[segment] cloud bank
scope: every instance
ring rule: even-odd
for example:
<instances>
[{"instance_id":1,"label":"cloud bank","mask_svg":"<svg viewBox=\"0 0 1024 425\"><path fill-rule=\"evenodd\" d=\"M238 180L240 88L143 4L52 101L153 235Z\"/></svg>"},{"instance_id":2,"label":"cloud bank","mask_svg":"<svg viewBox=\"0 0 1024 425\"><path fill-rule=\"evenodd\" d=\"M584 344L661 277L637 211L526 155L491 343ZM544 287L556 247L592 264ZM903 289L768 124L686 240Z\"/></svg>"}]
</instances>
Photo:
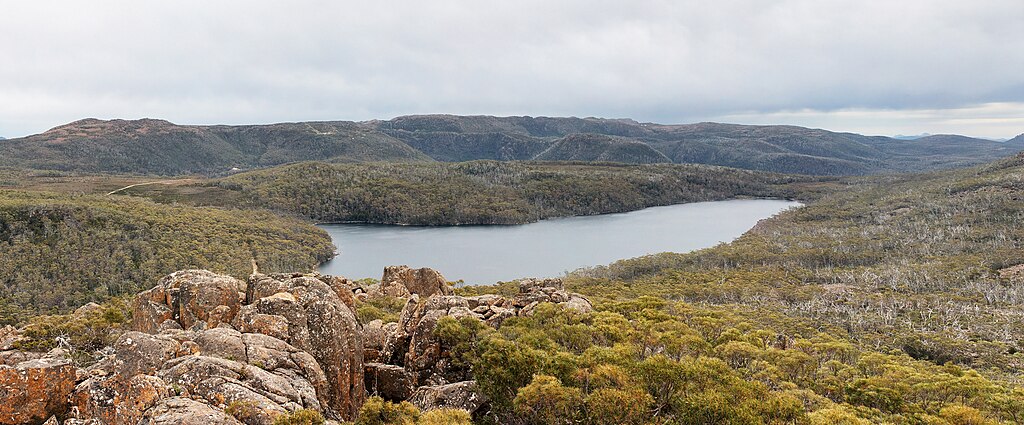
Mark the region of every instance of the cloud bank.
<instances>
[{"instance_id":1,"label":"cloud bank","mask_svg":"<svg viewBox=\"0 0 1024 425\"><path fill-rule=\"evenodd\" d=\"M878 134L955 132L1005 138L1024 131L1024 24L1024 4L1018 0L939 1L812 0L662 1L451 1L412 2L240 1L90 1L17 2L4 5L0 26L0 136L25 135L83 117L120 118L156 117L182 123L258 123L303 120L361 120L417 113L626 117L669 124L708 120L759 123L788 123Z\"/></svg>"}]
</instances>

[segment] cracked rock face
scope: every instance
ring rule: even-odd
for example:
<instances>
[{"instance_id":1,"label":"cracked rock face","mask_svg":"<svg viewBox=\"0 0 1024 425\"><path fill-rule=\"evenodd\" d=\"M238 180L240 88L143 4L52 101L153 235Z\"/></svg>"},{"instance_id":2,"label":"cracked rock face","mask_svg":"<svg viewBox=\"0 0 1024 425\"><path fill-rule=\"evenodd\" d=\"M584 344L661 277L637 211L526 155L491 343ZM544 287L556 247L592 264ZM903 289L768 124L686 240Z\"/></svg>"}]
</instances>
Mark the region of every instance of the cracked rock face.
<instances>
[{"instance_id":1,"label":"cracked rock face","mask_svg":"<svg viewBox=\"0 0 1024 425\"><path fill-rule=\"evenodd\" d=\"M136 299L133 314L132 329L153 334L163 328L191 328L197 326L204 328L208 326L212 316L214 322L213 327L221 323L230 323L240 308L239 292L244 287L244 283L230 276L219 275L205 270L185 270L170 274L159 281L157 286L138 295Z\"/></svg>"},{"instance_id":2,"label":"cracked rock face","mask_svg":"<svg viewBox=\"0 0 1024 425\"><path fill-rule=\"evenodd\" d=\"M14 366L0 365L0 397L3 401L0 405L0 424L22 424L41 423L54 415L61 416L68 410L67 399L76 382L76 369L69 361L48 358L20 362Z\"/></svg>"},{"instance_id":3,"label":"cracked rock face","mask_svg":"<svg viewBox=\"0 0 1024 425\"><path fill-rule=\"evenodd\" d=\"M328 282L312 276L254 274L250 277L246 295L247 304L254 305L259 313L285 317L288 322L288 343L312 355L320 365L329 381L323 405L345 418L354 418L365 399L363 360L363 343L361 327L357 321L354 313Z\"/></svg>"},{"instance_id":4,"label":"cracked rock face","mask_svg":"<svg viewBox=\"0 0 1024 425\"><path fill-rule=\"evenodd\" d=\"M351 303L351 291L335 279L318 275L252 275L247 286L236 279L203 271L182 271L163 278L157 286L140 294L136 299L132 327L137 330L124 333L113 346L110 356L81 372L85 377L75 387L74 368L71 368L73 419L79 421L99 420L109 424L164 423L237 423L271 425L277 417L301 409L311 409L334 419L353 419L365 397L361 329L349 305L337 291L345 290Z\"/></svg>"},{"instance_id":5,"label":"cracked rock face","mask_svg":"<svg viewBox=\"0 0 1024 425\"><path fill-rule=\"evenodd\" d=\"M381 290L392 296L405 297L409 295L417 295L425 298L436 294L451 295L453 290L444 277L438 271L428 268L414 269L404 266L389 266L385 268L381 283Z\"/></svg>"},{"instance_id":6,"label":"cracked rock face","mask_svg":"<svg viewBox=\"0 0 1024 425\"><path fill-rule=\"evenodd\" d=\"M138 424L143 425L242 425L243 423L231 416L206 404L183 397L173 397L162 400L155 406L147 410Z\"/></svg>"}]
</instances>

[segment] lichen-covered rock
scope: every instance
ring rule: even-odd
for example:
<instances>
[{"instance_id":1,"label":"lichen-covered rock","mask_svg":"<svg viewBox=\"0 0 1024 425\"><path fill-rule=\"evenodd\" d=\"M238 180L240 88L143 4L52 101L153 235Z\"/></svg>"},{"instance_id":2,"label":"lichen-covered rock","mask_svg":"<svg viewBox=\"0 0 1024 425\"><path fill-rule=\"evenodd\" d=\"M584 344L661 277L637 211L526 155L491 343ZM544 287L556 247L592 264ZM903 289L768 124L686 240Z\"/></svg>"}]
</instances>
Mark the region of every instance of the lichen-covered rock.
<instances>
[{"instance_id":1,"label":"lichen-covered rock","mask_svg":"<svg viewBox=\"0 0 1024 425\"><path fill-rule=\"evenodd\" d=\"M222 411L209 405L182 397L174 397L162 400L155 406L145 411L142 419L137 423L141 425L243 425L240 421Z\"/></svg>"},{"instance_id":2,"label":"lichen-covered rock","mask_svg":"<svg viewBox=\"0 0 1024 425\"><path fill-rule=\"evenodd\" d=\"M327 377L328 389L323 396L325 409L329 409L341 418L350 419L354 418L365 398L363 362L363 343L361 329L351 308L342 301L331 286L314 276L276 275L272 276L255 274L249 280L246 295L247 302L254 304L259 313L280 315L288 319L289 343L299 349L307 352L315 358Z\"/></svg>"},{"instance_id":3,"label":"lichen-covered rock","mask_svg":"<svg viewBox=\"0 0 1024 425\"><path fill-rule=\"evenodd\" d=\"M416 389L409 401L423 411L445 408L461 409L471 413L475 412L487 402L486 396L480 393L476 381L464 381L444 385L430 386L423 386Z\"/></svg>"},{"instance_id":4,"label":"lichen-covered rock","mask_svg":"<svg viewBox=\"0 0 1024 425\"><path fill-rule=\"evenodd\" d=\"M252 305L246 305L241 308L232 324L234 328L244 333L258 333L270 336L278 339L287 340L289 336L289 331L288 320L283 316L271 314L265 314L257 312L256 307Z\"/></svg>"},{"instance_id":5,"label":"lichen-covered rock","mask_svg":"<svg viewBox=\"0 0 1024 425\"><path fill-rule=\"evenodd\" d=\"M241 332L232 329L220 328L216 328L197 332L193 340L199 348L199 351L202 355L213 356L236 361L245 362L247 358L246 347L243 341Z\"/></svg>"},{"instance_id":6,"label":"lichen-covered rock","mask_svg":"<svg viewBox=\"0 0 1024 425\"><path fill-rule=\"evenodd\" d=\"M133 308L131 328L137 331L149 333L153 333L158 331L163 323L174 320L175 313L177 306L172 304L176 299L176 288L173 290L175 293L173 301L167 290L162 284L136 295Z\"/></svg>"},{"instance_id":7,"label":"lichen-covered rock","mask_svg":"<svg viewBox=\"0 0 1024 425\"><path fill-rule=\"evenodd\" d=\"M365 371L366 387L369 394L379 396L389 401L403 401L409 398L412 394L414 388L410 374L401 366L376 363L365 363Z\"/></svg>"},{"instance_id":8,"label":"lichen-covered rock","mask_svg":"<svg viewBox=\"0 0 1024 425\"><path fill-rule=\"evenodd\" d=\"M155 374L165 362L178 356L181 343L168 335L156 335L133 331L129 331L120 336L113 346L115 355L112 365L112 371L122 375L127 379L138 374Z\"/></svg>"},{"instance_id":9,"label":"lichen-covered rock","mask_svg":"<svg viewBox=\"0 0 1024 425\"><path fill-rule=\"evenodd\" d=\"M581 295L574 293L570 293L568 301L560 304L566 309L570 309L582 314L593 312L594 308L591 302L586 298Z\"/></svg>"},{"instance_id":10,"label":"lichen-covered rock","mask_svg":"<svg viewBox=\"0 0 1024 425\"><path fill-rule=\"evenodd\" d=\"M409 294L414 294L423 297L429 297L435 294L448 295L452 294L453 290L444 277L438 271L428 268L412 269L407 266L404 265L400 266L389 266L385 268L381 282L381 291L397 291L397 289L389 289L396 283L404 287Z\"/></svg>"},{"instance_id":11,"label":"lichen-covered rock","mask_svg":"<svg viewBox=\"0 0 1024 425\"><path fill-rule=\"evenodd\" d=\"M29 352L17 350L8 350L0 352L0 365L4 365L13 366L26 361L40 359L46 356L44 353L36 352Z\"/></svg>"},{"instance_id":12,"label":"lichen-covered rock","mask_svg":"<svg viewBox=\"0 0 1024 425\"><path fill-rule=\"evenodd\" d=\"M409 298L412 294L406 286L402 282L395 280L384 282L377 286L373 292L370 292L370 298L384 297L403 298Z\"/></svg>"},{"instance_id":13,"label":"lichen-covered rock","mask_svg":"<svg viewBox=\"0 0 1024 425\"><path fill-rule=\"evenodd\" d=\"M537 305L547 302L558 304L581 313L588 313L593 311L593 306L586 298L579 294L566 292L561 279L524 279L519 282L519 292L511 303L517 310L517 315L522 316L532 315Z\"/></svg>"},{"instance_id":14,"label":"lichen-covered rock","mask_svg":"<svg viewBox=\"0 0 1024 425\"><path fill-rule=\"evenodd\" d=\"M221 358L196 355L179 358L167 363L167 368L160 373L160 377L172 385L182 389L188 394L201 399L214 406L227 406L233 403L246 403L252 407L249 423L271 424L276 417L289 411L282 405L292 403L299 408L303 407L301 395L303 391L297 389L285 378L274 375L260 368ZM314 397L311 402L316 402ZM314 408L320 407L314 404Z\"/></svg>"},{"instance_id":15,"label":"lichen-covered rock","mask_svg":"<svg viewBox=\"0 0 1024 425\"><path fill-rule=\"evenodd\" d=\"M21 362L14 366L0 366L0 402L0 424L22 424L41 423L52 416L63 416L69 408L68 397L75 385L76 377L76 369L68 360L62 360L45 358Z\"/></svg>"},{"instance_id":16,"label":"lichen-covered rock","mask_svg":"<svg viewBox=\"0 0 1024 425\"><path fill-rule=\"evenodd\" d=\"M147 375L136 375L128 380L120 375L114 375L106 378L90 378L77 385L70 397L73 410L78 417L99 420L108 425L135 424L141 420L143 413L163 399L173 395L172 388L158 377Z\"/></svg>"},{"instance_id":17,"label":"lichen-covered rock","mask_svg":"<svg viewBox=\"0 0 1024 425\"><path fill-rule=\"evenodd\" d=\"M429 383L440 383L465 379L468 371L449 368L449 364L443 360L442 345L435 331L438 323L444 316L467 317L479 320L483 318L468 309L469 303L466 298L457 296L436 295L425 299L414 296L408 301L401 314L396 332L389 336L382 353L382 359L403 366L412 377L413 385L423 385ZM400 359L395 358L404 352L404 356Z\"/></svg>"},{"instance_id":18,"label":"lichen-covered rock","mask_svg":"<svg viewBox=\"0 0 1024 425\"><path fill-rule=\"evenodd\" d=\"M196 327L205 328L212 315L216 323L230 323L240 308L239 291L245 286L242 282L232 277L213 273L205 270L185 270L170 274L159 281L156 287L139 294L136 298L133 310L132 329L143 332L152 333L159 331L166 321L173 320L186 329Z\"/></svg>"},{"instance_id":19,"label":"lichen-covered rock","mask_svg":"<svg viewBox=\"0 0 1024 425\"><path fill-rule=\"evenodd\" d=\"M364 361L368 363L382 361L382 353L389 339L393 338L393 335L397 333L398 329L398 323L392 322L386 324L380 320L374 320L363 326L364 356Z\"/></svg>"}]
</instances>

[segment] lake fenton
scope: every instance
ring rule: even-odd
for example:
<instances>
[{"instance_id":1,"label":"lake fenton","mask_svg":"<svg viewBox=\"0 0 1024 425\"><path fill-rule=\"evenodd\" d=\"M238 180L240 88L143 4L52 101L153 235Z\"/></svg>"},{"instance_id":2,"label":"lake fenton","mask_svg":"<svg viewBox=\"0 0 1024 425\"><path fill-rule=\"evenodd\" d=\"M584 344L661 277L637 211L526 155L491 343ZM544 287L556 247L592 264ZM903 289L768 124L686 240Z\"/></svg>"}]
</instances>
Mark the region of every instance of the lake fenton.
<instances>
[{"instance_id":1,"label":"lake fenton","mask_svg":"<svg viewBox=\"0 0 1024 425\"><path fill-rule=\"evenodd\" d=\"M578 268L606 264L622 259L663 252L686 252L709 247L737 238L761 220L789 208L799 206L798 202L779 200L732 200L654 207L627 213L551 219L525 225L488 225L435 227L353 224L326 224L319 226L329 233L338 250L338 256L320 267L320 272L356 279L369 277L380 278L386 265L408 265L412 267L430 267L440 271L448 280L463 280L468 284L488 284L525 277L556 277Z\"/></svg>"}]
</instances>

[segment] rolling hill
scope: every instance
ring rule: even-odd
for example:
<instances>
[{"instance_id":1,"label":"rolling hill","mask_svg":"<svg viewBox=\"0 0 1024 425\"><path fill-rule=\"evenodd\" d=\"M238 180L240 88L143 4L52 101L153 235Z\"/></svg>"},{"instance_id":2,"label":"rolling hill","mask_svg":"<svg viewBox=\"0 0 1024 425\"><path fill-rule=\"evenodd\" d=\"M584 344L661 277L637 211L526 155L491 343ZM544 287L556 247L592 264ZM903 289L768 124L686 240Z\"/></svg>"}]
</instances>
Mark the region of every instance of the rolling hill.
<instances>
[{"instance_id":1,"label":"rolling hill","mask_svg":"<svg viewBox=\"0 0 1024 425\"><path fill-rule=\"evenodd\" d=\"M313 158L339 162L390 161L417 161L430 160L427 156L400 141L356 123L297 123L250 126L184 126L154 119L106 121L87 119L57 127L41 134L0 142L0 166L81 171L173 175L197 173L212 174L227 172L235 168L244 169L270 166Z\"/></svg>"},{"instance_id":2,"label":"rolling hill","mask_svg":"<svg viewBox=\"0 0 1024 425\"><path fill-rule=\"evenodd\" d=\"M672 163L671 159L648 145L638 141L597 134L572 134L556 141L533 159L545 161L575 161L598 162L621 162L637 164L660 163Z\"/></svg>"},{"instance_id":3,"label":"rolling hill","mask_svg":"<svg viewBox=\"0 0 1024 425\"><path fill-rule=\"evenodd\" d=\"M264 125L214 126L177 125L163 120L82 120L23 138L0 140L0 166L71 171L172 175L193 174L215 175L300 161L353 162L396 162L498 160L593 161L632 163L695 163L785 173L827 175L856 175L916 171L966 166L1002 158L1024 150L1024 137L1002 142L951 135L933 135L910 140L836 132L792 126L757 126L711 123L672 125L641 123L626 119L420 115L362 122L307 122Z\"/></svg>"}]
</instances>

